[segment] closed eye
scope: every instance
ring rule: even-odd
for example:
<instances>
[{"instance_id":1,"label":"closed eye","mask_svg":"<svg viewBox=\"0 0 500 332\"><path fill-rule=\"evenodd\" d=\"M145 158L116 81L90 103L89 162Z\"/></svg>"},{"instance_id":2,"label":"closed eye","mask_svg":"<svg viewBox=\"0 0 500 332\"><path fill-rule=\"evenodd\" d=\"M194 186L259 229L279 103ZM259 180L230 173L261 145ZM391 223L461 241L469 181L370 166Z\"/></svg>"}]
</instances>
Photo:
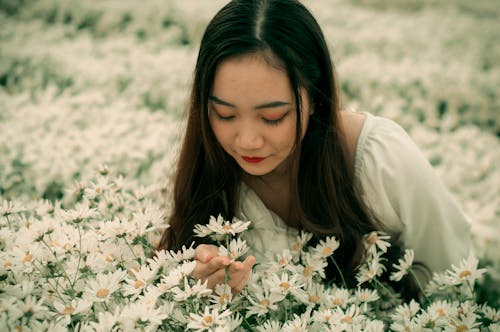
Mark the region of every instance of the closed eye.
<instances>
[{"instance_id":1,"label":"closed eye","mask_svg":"<svg viewBox=\"0 0 500 332\"><path fill-rule=\"evenodd\" d=\"M290 112L287 112L280 117L281 118L273 119L263 118L263 120L266 124L270 125L275 126L279 125L288 114Z\"/></svg>"}]
</instances>

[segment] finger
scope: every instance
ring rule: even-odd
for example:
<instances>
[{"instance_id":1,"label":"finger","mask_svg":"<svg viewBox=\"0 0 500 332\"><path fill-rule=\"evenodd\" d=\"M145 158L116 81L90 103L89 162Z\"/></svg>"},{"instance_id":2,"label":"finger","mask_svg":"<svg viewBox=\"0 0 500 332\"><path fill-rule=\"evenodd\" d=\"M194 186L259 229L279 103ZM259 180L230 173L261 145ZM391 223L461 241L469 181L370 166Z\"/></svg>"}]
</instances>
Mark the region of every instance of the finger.
<instances>
[{"instance_id":1,"label":"finger","mask_svg":"<svg viewBox=\"0 0 500 332\"><path fill-rule=\"evenodd\" d=\"M233 291L237 293L241 291L245 286L247 282L253 266L256 262L255 256L248 256L244 262L237 262L232 264L232 269L229 270L232 272L231 277L231 287Z\"/></svg>"},{"instance_id":2,"label":"finger","mask_svg":"<svg viewBox=\"0 0 500 332\"><path fill-rule=\"evenodd\" d=\"M218 255L218 247L214 245L203 244L199 244L195 250L195 259L196 259L203 263L207 263L209 260Z\"/></svg>"},{"instance_id":3,"label":"finger","mask_svg":"<svg viewBox=\"0 0 500 332\"><path fill-rule=\"evenodd\" d=\"M256 264L256 260L254 256L248 256L243 263L243 268L241 274L241 276L237 284L236 283L232 289L235 293L237 293L241 292L246 285L250 276L251 271L252 273L252 267Z\"/></svg>"},{"instance_id":4,"label":"finger","mask_svg":"<svg viewBox=\"0 0 500 332\"><path fill-rule=\"evenodd\" d=\"M216 256L208 261L208 263L204 263L198 262L193 270L193 276L197 279L202 279L202 282L215 272L221 269L225 269L226 266L230 264L230 260L226 257L222 256Z\"/></svg>"},{"instance_id":5,"label":"finger","mask_svg":"<svg viewBox=\"0 0 500 332\"><path fill-rule=\"evenodd\" d=\"M207 279L208 280L207 285L208 288L213 289L218 284L224 284L225 280L225 277L226 273L225 269L220 269L210 275Z\"/></svg>"}]
</instances>

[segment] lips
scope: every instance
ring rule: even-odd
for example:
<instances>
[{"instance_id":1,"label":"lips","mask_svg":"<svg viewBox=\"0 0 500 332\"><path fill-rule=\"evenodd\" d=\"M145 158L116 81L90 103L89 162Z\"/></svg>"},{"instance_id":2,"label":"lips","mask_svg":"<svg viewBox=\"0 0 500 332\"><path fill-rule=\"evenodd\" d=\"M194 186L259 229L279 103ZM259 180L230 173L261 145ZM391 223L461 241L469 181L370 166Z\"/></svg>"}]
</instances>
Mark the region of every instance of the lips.
<instances>
[{"instance_id":1,"label":"lips","mask_svg":"<svg viewBox=\"0 0 500 332\"><path fill-rule=\"evenodd\" d=\"M266 158L260 157L255 157L243 156L242 159L243 159L247 162L252 163L258 163L264 160Z\"/></svg>"}]
</instances>

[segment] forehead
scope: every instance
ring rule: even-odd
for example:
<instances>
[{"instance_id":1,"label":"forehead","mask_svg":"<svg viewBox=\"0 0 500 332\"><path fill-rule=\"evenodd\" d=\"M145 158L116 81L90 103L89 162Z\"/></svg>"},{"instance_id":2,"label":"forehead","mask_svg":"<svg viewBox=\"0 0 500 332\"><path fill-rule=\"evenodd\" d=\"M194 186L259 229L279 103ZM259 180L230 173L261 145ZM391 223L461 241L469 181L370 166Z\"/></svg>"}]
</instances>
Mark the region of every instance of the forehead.
<instances>
[{"instance_id":1,"label":"forehead","mask_svg":"<svg viewBox=\"0 0 500 332\"><path fill-rule=\"evenodd\" d=\"M218 97L223 98L234 98L241 99L247 97L264 98L290 98L293 94L287 73L282 67L269 62L260 52L255 54L248 54L230 58L225 60L219 64L216 70L213 84L212 93Z\"/></svg>"}]
</instances>

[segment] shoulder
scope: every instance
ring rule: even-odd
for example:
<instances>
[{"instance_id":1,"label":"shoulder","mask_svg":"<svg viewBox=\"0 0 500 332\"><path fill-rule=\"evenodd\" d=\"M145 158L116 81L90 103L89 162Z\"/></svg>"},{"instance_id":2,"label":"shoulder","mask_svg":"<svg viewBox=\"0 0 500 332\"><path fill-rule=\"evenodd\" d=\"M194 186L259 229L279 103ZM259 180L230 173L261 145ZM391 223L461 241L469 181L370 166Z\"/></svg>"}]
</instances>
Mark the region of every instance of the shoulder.
<instances>
[{"instance_id":1,"label":"shoulder","mask_svg":"<svg viewBox=\"0 0 500 332\"><path fill-rule=\"evenodd\" d=\"M349 157L350 165L354 168L357 147L358 143L364 124L366 118L366 114L362 113L355 112L349 111L340 111L340 117L341 123L343 128L347 146L347 150Z\"/></svg>"}]
</instances>

